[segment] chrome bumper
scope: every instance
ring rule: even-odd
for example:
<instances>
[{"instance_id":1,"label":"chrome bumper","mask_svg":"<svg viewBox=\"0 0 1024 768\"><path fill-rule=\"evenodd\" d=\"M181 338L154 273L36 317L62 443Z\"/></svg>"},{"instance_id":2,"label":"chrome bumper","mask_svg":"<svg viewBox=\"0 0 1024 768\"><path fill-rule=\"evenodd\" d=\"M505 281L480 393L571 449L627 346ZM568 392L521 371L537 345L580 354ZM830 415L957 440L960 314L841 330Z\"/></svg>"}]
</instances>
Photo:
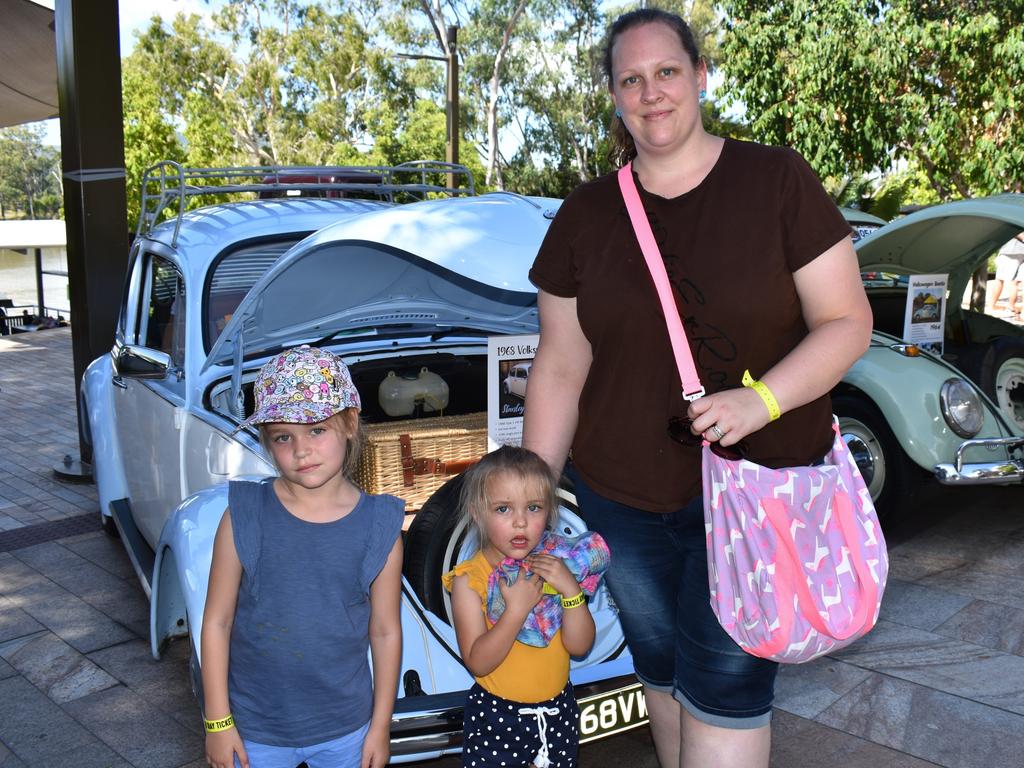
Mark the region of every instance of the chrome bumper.
<instances>
[{"instance_id":1,"label":"chrome bumper","mask_svg":"<svg viewBox=\"0 0 1024 768\"><path fill-rule=\"evenodd\" d=\"M978 485L1024 483L1024 455L1017 458L1012 457L993 462L979 462L965 463L964 454L967 450L984 448L993 449L1003 448L1010 452L1017 450L1024 450L1024 437L1010 437L1006 438L984 438L964 441L957 450L955 464L938 464L933 471L939 482L946 485Z\"/></svg>"},{"instance_id":2,"label":"chrome bumper","mask_svg":"<svg viewBox=\"0 0 1024 768\"><path fill-rule=\"evenodd\" d=\"M393 763L403 763L415 758L424 759L461 751L463 732L463 709L467 691L450 693L398 698L392 720L390 749ZM629 685L637 681L634 675L626 675L573 686L577 700Z\"/></svg>"}]
</instances>

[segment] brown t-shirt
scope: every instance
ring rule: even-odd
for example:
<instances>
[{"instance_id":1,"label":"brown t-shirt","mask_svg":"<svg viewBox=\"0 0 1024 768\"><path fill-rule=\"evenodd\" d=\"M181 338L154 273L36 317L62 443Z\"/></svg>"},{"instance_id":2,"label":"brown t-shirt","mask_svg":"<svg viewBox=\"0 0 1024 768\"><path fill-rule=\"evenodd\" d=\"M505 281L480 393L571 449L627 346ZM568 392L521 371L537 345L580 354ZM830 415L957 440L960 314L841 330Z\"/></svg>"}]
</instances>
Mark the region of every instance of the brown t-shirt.
<instances>
[{"instance_id":1,"label":"brown t-shirt","mask_svg":"<svg viewBox=\"0 0 1024 768\"><path fill-rule=\"evenodd\" d=\"M669 274L700 379L708 394L740 386L744 369L759 379L807 335L792 274L848 235L851 230L807 163L795 151L727 139L716 165L698 187L672 200L658 197L637 186ZM533 284L559 297L576 297L579 322L592 347L593 361L579 401L579 420L572 448L573 464L591 486L607 498L656 513L675 510L701 493L700 448L678 445L667 435L667 419L687 413L666 327L655 290L625 208L614 173L578 187L566 199L552 223L529 275ZM749 458L770 468L807 464L825 455L831 443L831 404L827 395L785 414L748 438Z\"/></svg>"}]
</instances>

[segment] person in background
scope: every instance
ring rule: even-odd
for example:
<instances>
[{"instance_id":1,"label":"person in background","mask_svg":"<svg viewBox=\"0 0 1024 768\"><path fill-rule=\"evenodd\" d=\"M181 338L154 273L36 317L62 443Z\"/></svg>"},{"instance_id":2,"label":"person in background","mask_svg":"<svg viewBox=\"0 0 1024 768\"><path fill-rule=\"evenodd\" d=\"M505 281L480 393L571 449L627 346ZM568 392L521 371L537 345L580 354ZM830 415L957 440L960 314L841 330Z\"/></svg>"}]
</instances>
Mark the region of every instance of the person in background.
<instances>
[{"instance_id":1,"label":"person in background","mask_svg":"<svg viewBox=\"0 0 1024 768\"><path fill-rule=\"evenodd\" d=\"M1009 285L1009 295L1007 301L1007 310L1010 316L1017 320L1021 320L1022 310L1017 305L1021 283L1024 279L1024 232L1020 232L1004 244L1000 249L995 260L995 276L993 292L988 307L989 314L996 314L996 305L1000 298L1004 285Z\"/></svg>"},{"instance_id":2,"label":"person in background","mask_svg":"<svg viewBox=\"0 0 1024 768\"><path fill-rule=\"evenodd\" d=\"M570 474L584 521L606 539L613 555L607 578L645 694L658 758L664 768L762 768L768 765L776 663L745 654L720 627L710 607L701 482L700 438L729 447L744 441L750 459L772 468L813 463L826 455L832 442L830 390L868 346L872 321L846 222L807 163L795 151L716 137L703 129L700 110L708 73L688 25L676 15L649 7L621 15L611 26L604 54L621 164L628 160L663 258L706 395L685 402L658 299L613 173L580 186L566 199L552 223L529 275L539 289L540 341L527 392L523 444L543 457L554 474L562 471L571 447ZM669 423L690 425L679 441L669 434ZM765 388L740 385L747 369Z\"/></svg>"}]
</instances>

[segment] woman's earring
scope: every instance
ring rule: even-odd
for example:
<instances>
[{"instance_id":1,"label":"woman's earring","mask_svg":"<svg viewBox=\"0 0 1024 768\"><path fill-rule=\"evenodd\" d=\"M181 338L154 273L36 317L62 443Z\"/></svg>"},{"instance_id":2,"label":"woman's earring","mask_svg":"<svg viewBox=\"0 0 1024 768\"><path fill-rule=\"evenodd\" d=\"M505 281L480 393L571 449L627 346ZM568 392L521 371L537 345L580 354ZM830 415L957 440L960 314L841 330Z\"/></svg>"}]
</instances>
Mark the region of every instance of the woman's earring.
<instances>
[{"instance_id":1,"label":"woman's earring","mask_svg":"<svg viewBox=\"0 0 1024 768\"><path fill-rule=\"evenodd\" d=\"M615 117L621 119L622 117L622 113L620 109L616 108L615 113Z\"/></svg>"},{"instance_id":2,"label":"woman's earring","mask_svg":"<svg viewBox=\"0 0 1024 768\"><path fill-rule=\"evenodd\" d=\"M705 89L701 89L699 93L699 100L701 101L705 100L706 96L706 91Z\"/></svg>"}]
</instances>

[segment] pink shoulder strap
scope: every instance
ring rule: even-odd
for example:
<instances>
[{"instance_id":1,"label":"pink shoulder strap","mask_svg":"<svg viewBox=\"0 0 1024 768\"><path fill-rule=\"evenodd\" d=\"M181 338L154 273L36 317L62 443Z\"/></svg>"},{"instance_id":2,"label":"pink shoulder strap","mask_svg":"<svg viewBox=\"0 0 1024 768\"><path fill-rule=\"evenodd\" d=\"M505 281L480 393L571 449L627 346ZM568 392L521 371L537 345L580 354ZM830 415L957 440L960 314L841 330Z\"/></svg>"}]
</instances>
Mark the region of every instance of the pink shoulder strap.
<instances>
[{"instance_id":1,"label":"pink shoulder strap","mask_svg":"<svg viewBox=\"0 0 1024 768\"><path fill-rule=\"evenodd\" d=\"M684 399L691 401L703 396L706 392L700 382L663 261L633 179L631 162L618 170L618 182L637 238L656 288L666 322L676 364L682 385Z\"/></svg>"}]
</instances>

